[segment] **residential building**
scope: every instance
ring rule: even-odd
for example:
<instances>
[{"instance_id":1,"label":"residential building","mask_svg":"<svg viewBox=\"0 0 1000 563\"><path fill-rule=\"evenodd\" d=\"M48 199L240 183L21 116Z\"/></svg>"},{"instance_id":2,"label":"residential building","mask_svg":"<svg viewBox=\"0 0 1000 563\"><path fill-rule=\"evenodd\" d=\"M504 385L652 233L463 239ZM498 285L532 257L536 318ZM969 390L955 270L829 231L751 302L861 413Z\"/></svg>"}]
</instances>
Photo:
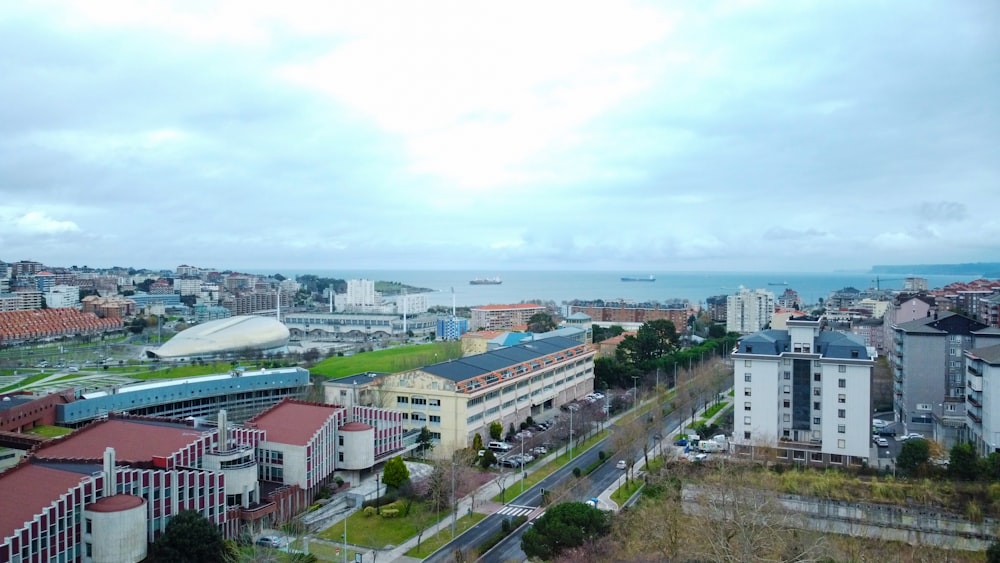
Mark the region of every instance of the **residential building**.
<instances>
[{"instance_id":1,"label":"residential building","mask_svg":"<svg viewBox=\"0 0 1000 563\"><path fill-rule=\"evenodd\" d=\"M788 319L788 330L764 330L742 338L731 356L735 367L734 375L735 407L733 443L736 454L753 457L776 449L778 458L785 461L805 464L860 465L868 460L871 449L871 386L874 355L855 335L824 330L821 318Z\"/></svg>"},{"instance_id":2,"label":"residential building","mask_svg":"<svg viewBox=\"0 0 1000 563\"><path fill-rule=\"evenodd\" d=\"M99 335L122 330L124 324L120 318L99 318L95 314L82 312L72 308L59 308L57 309L44 309L0 312L0 345L9 345L31 341L53 339L63 337L83 335Z\"/></svg>"},{"instance_id":3,"label":"residential building","mask_svg":"<svg viewBox=\"0 0 1000 563\"><path fill-rule=\"evenodd\" d=\"M742 287L737 294L727 296L727 308L726 319L728 332L737 332L741 334L747 334L759 331L768 326L775 311L775 304L773 292L762 289L751 290Z\"/></svg>"},{"instance_id":4,"label":"residential building","mask_svg":"<svg viewBox=\"0 0 1000 563\"><path fill-rule=\"evenodd\" d=\"M122 319L136 314L137 309L136 302L129 298L117 295L105 297L101 297L93 295L89 295L81 299L81 307L83 312L88 313L92 313L101 318L115 318Z\"/></svg>"},{"instance_id":5,"label":"residential building","mask_svg":"<svg viewBox=\"0 0 1000 563\"><path fill-rule=\"evenodd\" d=\"M173 280L173 289L172 293L176 293L182 296L191 295L199 296L201 292L202 280L195 278L177 278Z\"/></svg>"},{"instance_id":6,"label":"residential building","mask_svg":"<svg viewBox=\"0 0 1000 563\"><path fill-rule=\"evenodd\" d=\"M968 433L968 439L973 445L980 456L986 456L991 453L1000 452L1000 344L993 345L970 350L965 352L966 376L966 410Z\"/></svg>"},{"instance_id":7,"label":"residential building","mask_svg":"<svg viewBox=\"0 0 1000 563\"><path fill-rule=\"evenodd\" d=\"M708 297L706 300L706 309L712 321L716 323L725 323L727 320L727 305L728 295L718 295L716 296Z\"/></svg>"},{"instance_id":8,"label":"residential building","mask_svg":"<svg viewBox=\"0 0 1000 563\"><path fill-rule=\"evenodd\" d=\"M963 359L966 351L1000 343L1000 331L963 315L946 312L894 325L894 351L890 359L894 380L894 408L896 420L902 422L906 432L916 432L935 439L949 448L964 437L967 376Z\"/></svg>"},{"instance_id":9,"label":"residential building","mask_svg":"<svg viewBox=\"0 0 1000 563\"><path fill-rule=\"evenodd\" d=\"M352 279L346 281L347 288L343 305L348 308L357 307L373 307L381 304L381 296L375 291L375 281L366 279Z\"/></svg>"},{"instance_id":10,"label":"residential building","mask_svg":"<svg viewBox=\"0 0 1000 563\"><path fill-rule=\"evenodd\" d=\"M934 297L926 295L901 294L896 296L891 306L887 308L883 318L883 342L886 356L890 358L895 354L895 326L901 324L918 319L928 317L936 311L936 303Z\"/></svg>"},{"instance_id":11,"label":"residential building","mask_svg":"<svg viewBox=\"0 0 1000 563\"><path fill-rule=\"evenodd\" d=\"M45 302L47 308L74 308L80 305L80 294L79 287L64 285L56 285L44 294Z\"/></svg>"},{"instance_id":12,"label":"residential building","mask_svg":"<svg viewBox=\"0 0 1000 563\"><path fill-rule=\"evenodd\" d=\"M194 315L194 320L197 324L219 319L228 318L232 316L232 312L228 309L224 307L204 304L197 304L193 307Z\"/></svg>"},{"instance_id":13,"label":"residential building","mask_svg":"<svg viewBox=\"0 0 1000 563\"><path fill-rule=\"evenodd\" d=\"M450 315L446 316L438 317L437 322L436 334L439 339L450 341L455 341L460 339L464 334L468 332L469 320L465 318Z\"/></svg>"},{"instance_id":14,"label":"residential building","mask_svg":"<svg viewBox=\"0 0 1000 563\"><path fill-rule=\"evenodd\" d=\"M9 265L13 277L32 276L42 271L44 267L42 263L26 260L22 260Z\"/></svg>"},{"instance_id":15,"label":"residential building","mask_svg":"<svg viewBox=\"0 0 1000 563\"><path fill-rule=\"evenodd\" d=\"M656 320L669 320L674 324L678 332L682 332L687 325L687 319L693 312L691 308L687 302L678 300L666 303L650 302L635 303L626 301L574 301L569 308L570 314L583 313L589 316L594 322L619 324L636 323L643 323Z\"/></svg>"},{"instance_id":16,"label":"residential building","mask_svg":"<svg viewBox=\"0 0 1000 563\"><path fill-rule=\"evenodd\" d=\"M40 291L34 290L18 290L11 293L0 294L0 311L20 311L41 309L43 295Z\"/></svg>"},{"instance_id":17,"label":"residential building","mask_svg":"<svg viewBox=\"0 0 1000 563\"><path fill-rule=\"evenodd\" d=\"M521 303L523 304L489 305L471 308L470 331L476 331L484 329L489 330L514 330L527 324L529 320L533 315L546 312L545 306L531 303Z\"/></svg>"},{"instance_id":18,"label":"residential building","mask_svg":"<svg viewBox=\"0 0 1000 563\"><path fill-rule=\"evenodd\" d=\"M53 286L56 285L56 275L51 272L43 271L34 275L34 279L37 290L43 293L50 291Z\"/></svg>"},{"instance_id":19,"label":"residential building","mask_svg":"<svg viewBox=\"0 0 1000 563\"><path fill-rule=\"evenodd\" d=\"M775 299L775 304L776 308L797 310L801 308L802 305L800 296L796 291L790 288L786 288L782 294Z\"/></svg>"},{"instance_id":20,"label":"residential building","mask_svg":"<svg viewBox=\"0 0 1000 563\"><path fill-rule=\"evenodd\" d=\"M426 426L438 442L433 452L436 457L447 458L456 450L469 447L475 434L487 437L489 424L498 420L505 427L522 422L529 416L538 418L593 391L595 351L577 340L557 336L525 342L514 346L394 374L365 375L349 380L333 380L325 383L327 403L340 401L342 396L357 397L362 403L394 409L401 413L404 427L415 431Z\"/></svg>"},{"instance_id":21,"label":"residential building","mask_svg":"<svg viewBox=\"0 0 1000 563\"><path fill-rule=\"evenodd\" d=\"M996 328L1000 327L1000 294L995 294L979 301L979 308L976 319L990 326Z\"/></svg>"}]
</instances>

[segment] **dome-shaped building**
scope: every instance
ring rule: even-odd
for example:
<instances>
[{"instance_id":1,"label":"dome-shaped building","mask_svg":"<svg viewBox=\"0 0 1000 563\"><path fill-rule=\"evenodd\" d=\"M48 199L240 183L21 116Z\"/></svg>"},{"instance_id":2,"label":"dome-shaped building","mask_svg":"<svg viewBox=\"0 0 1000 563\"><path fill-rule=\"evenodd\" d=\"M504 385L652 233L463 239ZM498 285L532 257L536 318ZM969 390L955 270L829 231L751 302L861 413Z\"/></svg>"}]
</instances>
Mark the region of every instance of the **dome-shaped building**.
<instances>
[{"instance_id":1,"label":"dome-shaped building","mask_svg":"<svg viewBox=\"0 0 1000 563\"><path fill-rule=\"evenodd\" d=\"M254 316L237 316L202 323L182 331L158 348L146 352L149 358L168 359L186 358L202 356L216 356L233 352L259 351L263 352L284 351L287 346L290 335L286 326L273 318Z\"/></svg>"}]
</instances>

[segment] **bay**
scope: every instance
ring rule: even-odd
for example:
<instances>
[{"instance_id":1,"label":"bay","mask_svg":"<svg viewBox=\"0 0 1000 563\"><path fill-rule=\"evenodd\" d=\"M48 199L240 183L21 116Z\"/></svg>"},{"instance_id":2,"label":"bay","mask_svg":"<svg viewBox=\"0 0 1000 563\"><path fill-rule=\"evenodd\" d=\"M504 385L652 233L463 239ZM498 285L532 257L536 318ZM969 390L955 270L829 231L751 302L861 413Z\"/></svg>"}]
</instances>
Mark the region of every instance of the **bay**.
<instances>
[{"instance_id":1,"label":"bay","mask_svg":"<svg viewBox=\"0 0 1000 563\"><path fill-rule=\"evenodd\" d=\"M767 289L779 297L787 288L796 291L806 304L815 304L828 297L831 292L847 287L863 290L877 285L882 289L902 289L905 275L876 275L865 272L684 272L670 271L648 272L574 271L524 271L401 270L379 269L361 270L299 269L279 271L252 270L248 273L267 274L279 273L288 278L309 274L324 278L363 279L398 282L411 286L431 289L425 295L430 306L451 306L453 289L456 306L473 306L493 304L510 304L533 300L553 301L557 304L573 300L625 300L635 302L665 302L678 299L702 305L709 296L735 294L741 286L751 289ZM913 274L928 280L928 288L938 288L954 282L972 281L977 276L925 275ZM498 276L503 280L500 285L469 285L471 279ZM622 282L622 276L645 277L655 275L655 282Z\"/></svg>"}]
</instances>

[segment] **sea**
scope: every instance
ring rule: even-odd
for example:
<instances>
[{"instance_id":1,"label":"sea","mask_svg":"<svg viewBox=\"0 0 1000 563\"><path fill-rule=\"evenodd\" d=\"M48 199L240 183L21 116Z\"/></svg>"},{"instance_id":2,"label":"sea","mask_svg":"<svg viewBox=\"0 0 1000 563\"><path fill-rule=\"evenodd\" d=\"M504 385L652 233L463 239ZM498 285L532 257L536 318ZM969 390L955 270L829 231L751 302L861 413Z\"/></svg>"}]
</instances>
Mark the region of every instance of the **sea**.
<instances>
[{"instance_id":1,"label":"sea","mask_svg":"<svg viewBox=\"0 0 1000 563\"><path fill-rule=\"evenodd\" d=\"M300 275L311 274L323 278L352 279L366 279L395 282L428 290L425 295L429 306L476 306L494 304L509 304L532 301L551 301L561 306L572 300L632 301L636 303L681 300L703 305L708 297L735 293L742 287L750 289L768 289L778 297L787 289L795 290L806 305L818 304L820 298L826 299L832 292L849 287L861 290L873 288L902 290L905 276L899 275L878 276L863 272L798 273L794 272L680 272L544 271L378 270L252 270L247 273L266 274L280 273L291 280ZM938 288L956 282L973 281L978 276L911 274L927 280L929 289ZM470 285L470 279L500 277L503 282L498 285ZM655 281L622 281L621 277L646 277L653 274Z\"/></svg>"}]
</instances>

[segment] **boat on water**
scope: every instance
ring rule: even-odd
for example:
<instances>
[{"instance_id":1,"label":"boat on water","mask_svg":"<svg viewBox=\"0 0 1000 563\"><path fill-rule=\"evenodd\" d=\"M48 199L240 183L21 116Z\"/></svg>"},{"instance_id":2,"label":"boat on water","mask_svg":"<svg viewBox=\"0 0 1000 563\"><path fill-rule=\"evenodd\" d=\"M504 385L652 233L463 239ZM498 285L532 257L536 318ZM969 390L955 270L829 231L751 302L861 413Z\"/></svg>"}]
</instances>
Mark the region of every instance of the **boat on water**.
<instances>
[{"instance_id":1,"label":"boat on water","mask_svg":"<svg viewBox=\"0 0 1000 563\"><path fill-rule=\"evenodd\" d=\"M621 277L621 281L626 282L655 282L656 278L652 275L647 276L649 277L645 277L627 276Z\"/></svg>"},{"instance_id":2,"label":"boat on water","mask_svg":"<svg viewBox=\"0 0 1000 563\"><path fill-rule=\"evenodd\" d=\"M788 282L786 281L784 282L769 282L768 285L773 286L787 286L788 284Z\"/></svg>"},{"instance_id":3,"label":"boat on water","mask_svg":"<svg viewBox=\"0 0 1000 563\"><path fill-rule=\"evenodd\" d=\"M502 284L502 279L498 276L494 277L486 278L476 278L469 281L470 285L497 285Z\"/></svg>"}]
</instances>

